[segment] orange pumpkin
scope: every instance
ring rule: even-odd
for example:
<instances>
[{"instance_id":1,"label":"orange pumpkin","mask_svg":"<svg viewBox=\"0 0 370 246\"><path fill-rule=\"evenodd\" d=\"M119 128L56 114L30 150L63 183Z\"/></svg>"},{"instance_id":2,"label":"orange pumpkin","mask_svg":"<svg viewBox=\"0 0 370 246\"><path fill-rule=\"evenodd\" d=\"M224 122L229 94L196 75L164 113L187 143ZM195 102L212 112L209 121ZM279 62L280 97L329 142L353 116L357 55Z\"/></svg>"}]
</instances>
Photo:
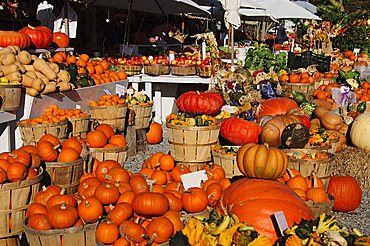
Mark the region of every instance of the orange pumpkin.
<instances>
[{"instance_id":1,"label":"orange pumpkin","mask_svg":"<svg viewBox=\"0 0 370 246\"><path fill-rule=\"evenodd\" d=\"M157 144L161 142L163 137L163 130L161 125L160 124L153 121L150 125L149 130L149 131L146 135L146 137L149 145L150 144Z\"/></svg>"}]
</instances>

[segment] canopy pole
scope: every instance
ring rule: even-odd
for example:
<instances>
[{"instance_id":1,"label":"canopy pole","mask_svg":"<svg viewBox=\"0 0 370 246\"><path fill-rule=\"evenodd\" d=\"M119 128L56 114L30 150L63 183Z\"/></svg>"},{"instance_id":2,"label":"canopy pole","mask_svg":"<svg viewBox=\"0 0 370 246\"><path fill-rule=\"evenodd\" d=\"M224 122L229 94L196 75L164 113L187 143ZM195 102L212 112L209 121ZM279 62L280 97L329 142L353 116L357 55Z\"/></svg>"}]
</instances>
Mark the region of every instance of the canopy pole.
<instances>
[{"instance_id":1,"label":"canopy pole","mask_svg":"<svg viewBox=\"0 0 370 246\"><path fill-rule=\"evenodd\" d=\"M65 28L66 34L69 38L69 23L68 16L69 18L68 13L69 2L68 0L64 0L64 16Z\"/></svg>"},{"instance_id":2,"label":"canopy pole","mask_svg":"<svg viewBox=\"0 0 370 246\"><path fill-rule=\"evenodd\" d=\"M132 6L133 0L129 0L128 8L128 12L125 25L125 30L124 39L123 41L125 45L128 45L128 41L127 37L128 37L130 33L129 34L130 30L130 21L131 17L130 19L132 8Z\"/></svg>"},{"instance_id":3,"label":"canopy pole","mask_svg":"<svg viewBox=\"0 0 370 246\"><path fill-rule=\"evenodd\" d=\"M231 30L231 36L230 40L231 44L231 70L234 71L234 27L231 25L230 24Z\"/></svg>"}]
</instances>

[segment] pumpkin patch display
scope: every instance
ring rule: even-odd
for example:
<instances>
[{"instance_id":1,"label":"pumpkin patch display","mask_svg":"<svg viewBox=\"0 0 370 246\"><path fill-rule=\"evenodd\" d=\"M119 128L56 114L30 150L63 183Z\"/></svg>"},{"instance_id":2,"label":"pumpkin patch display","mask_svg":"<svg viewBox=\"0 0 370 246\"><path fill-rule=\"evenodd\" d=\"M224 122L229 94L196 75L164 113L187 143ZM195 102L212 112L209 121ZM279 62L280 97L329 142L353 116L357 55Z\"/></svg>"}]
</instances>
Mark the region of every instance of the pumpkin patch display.
<instances>
[{"instance_id":1,"label":"pumpkin patch display","mask_svg":"<svg viewBox=\"0 0 370 246\"><path fill-rule=\"evenodd\" d=\"M238 146L249 143L257 143L259 135L262 131L262 128L256 123L241 119L232 117L223 121L220 127L220 132L222 137L233 144Z\"/></svg>"},{"instance_id":2,"label":"pumpkin patch display","mask_svg":"<svg viewBox=\"0 0 370 246\"><path fill-rule=\"evenodd\" d=\"M212 92L189 91L184 93L176 100L176 104L178 108L181 112L194 114L216 115L221 109L223 105L223 99L220 94Z\"/></svg>"}]
</instances>

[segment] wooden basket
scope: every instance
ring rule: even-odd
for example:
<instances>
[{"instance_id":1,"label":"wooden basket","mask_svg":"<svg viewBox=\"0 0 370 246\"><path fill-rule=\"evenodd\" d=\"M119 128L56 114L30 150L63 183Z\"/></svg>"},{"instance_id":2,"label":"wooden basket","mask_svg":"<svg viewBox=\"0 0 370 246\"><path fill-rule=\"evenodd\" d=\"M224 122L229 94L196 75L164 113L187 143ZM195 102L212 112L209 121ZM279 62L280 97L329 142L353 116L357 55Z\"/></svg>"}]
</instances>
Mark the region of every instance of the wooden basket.
<instances>
[{"instance_id":1,"label":"wooden basket","mask_svg":"<svg viewBox=\"0 0 370 246\"><path fill-rule=\"evenodd\" d=\"M196 66L197 75L201 76L199 77L207 78L211 77L212 73L212 66L210 65L207 65L203 66Z\"/></svg>"},{"instance_id":2,"label":"wooden basket","mask_svg":"<svg viewBox=\"0 0 370 246\"><path fill-rule=\"evenodd\" d=\"M64 120L64 121L54 123L44 124L32 124L18 123L19 131L20 129L21 138L25 146L26 145L36 145L40 138L46 134L51 134L58 138L61 142L62 142L68 138L68 120Z\"/></svg>"},{"instance_id":3,"label":"wooden basket","mask_svg":"<svg viewBox=\"0 0 370 246\"><path fill-rule=\"evenodd\" d=\"M187 76L196 75L196 70L195 66L183 65L171 65L171 74L174 75L183 76Z\"/></svg>"},{"instance_id":4,"label":"wooden basket","mask_svg":"<svg viewBox=\"0 0 370 246\"><path fill-rule=\"evenodd\" d=\"M166 124L168 131L168 136L171 154L176 161L187 162L207 162L211 161L211 153L212 147L217 144L219 135L220 125L208 126L203 126L199 127L195 126L181 126L169 124Z\"/></svg>"},{"instance_id":5,"label":"wooden basket","mask_svg":"<svg viewBox=\"0 0 370 246\"><path fill-rule=\"evenodd\" d=\"M83 226L64 229L49 230L45 231L35 230L28 227L24 224L24 229L28 242L30 246L47 246L45 245L54 246L74 246L93 246L97 245L95 239L96 228L99 223L94 223L92 224L87 224Z\"/></svg>"},{"instance_id":6,"label":"wooden basket","mask_svg":"<svg viewBox=\"0 0 370 246\"><path fill-rule=\"evenodd\" d=\"M125 71L128 76L138 75L141 74L142 66L143 65L135 65L129 64L131 65L117 65L117 67Z\"/></svg>"},{"instance_id":7,"label":"wooden basket","mask_svg":"<svg viewBox=\"0 0 370 246\"><path fill-rule=\"evenodd\" d=\"M320 86L324 84L327 85L333 82L334 81L330 78L320 78L319 80L314 83L314 88L315 90L319 88Z\"/></svg>"},{"instance_id":8,"label":"wooden basket","mask_svg":"<svg viewBox=\"0 0 370 246\"><path fill-rule=\"evenodd\" d=\"M149 127L150 123L150 117L151 119L153 105L152 104L150 105L130 105L129 108L134 114L134 119L135 129L144 129Z\"/></svg>"},{"instance_id":9,"label":"wooden basket","mask_svg":"<svg viewBox=\"0 0 370 246\"><path fill-rule=\"evenodd\" d=\"M70 162L45 162L46 170L49 175L51 185L57 185L65 189L67 194L72 194L76 192L79 184L80 183L80 179L84 172L84 161L81 157L80 159Z\"/></svg>"},{"instance_id":10,"label":"wooden basket","mask_svg":"<svg viewBox=\"0 0 370 246\"><path fill-rule=\"evenodd\" d=\"M237 163L237 160L236 155L231 155L233 156L222 154L214 150L212 150L212 154L213 160L214 163L220 165L225 171L225 177L227 178L231 178L235 176L238 176L243 175L239 170Z\"/></svg>"},{"instance_id":11,"label":"wooden basket","mask_svg":"<svg viewBox=\"0 0 370 246\"><path fill-rule=\"evenodd\" d=\"M2 103L1 110L6 111L10 111L10 112L19 110L21 103L22 87L21 83L20 85L8 85L4 84L6 85L0 85L0 97L1 97L3 101Z\"/></svg>"},{"instance_id":12,"label":"wooden basket","mask_svg":"<svg viewBox=\"0 0 370 246\"><path fill-rule=\"evenodd\" d=\"M126 120L127 108L127 104L118 104L120 105L112 106L102 106L90 107L90 109L91 119L100 123L105 123L110 125L116 130L122 131L125 130Z\"/></svg>"},{"instance_id":13,"label":"wooden basket","mask_svg":"<svg viewBox=\"0 0 370 246\"><path fill-rule=\"evenodd\" d=\"M175 165L180 166L185 166L189 168L191 172L195 172L198 171L203 170L204 165L210 163L208 162L197 163L193 162L179 162Z\"/></svg>"},{"instance_id":14,"label":"wooden basket","mask_svg":"<svg viewBox=\"0 0 370 246\"><path fill-rule=\"evenodd\" d=\"M326 191L328 184L329 180L332 170L332 166L333 154L329 153L327 153L329 158L321 160L306 160L290 158L288 156L288 167L291 168L298 170L304 178L305 177L310 176L312 172L315 172L317 176L322 180ZM320 151L313 149L288 149L283 151L286 153L293 153L296 151L298 151L306 153L316 153Z\"/></svg>"},{"instance_id":15,"label":"wooden basket","mask_svg":"<svg viewBox=\"0 0 370 246\"><path fill-rule=\"evenodd\" d=\"M313 96L314 87L314 83L310 84L300 83L280 83L284 97L293 97L292 95L292 91L293 91L305 94L307 100L311 100Z\"/></svg>"},{"instance_id":16,"label":"wooden basket","mask_svg":"<svg viewBox=\"0 0 370 246\"><path fill-rule=\"evenodd\" d=\"M101 162L107 160L114 160L118 162L123 166L127 158L127 146L123 146L125 147L111 148L89 148L89 152L90 152L92 158L96 159ZM89 165L88 170L92 170L92 166L90 167Z\"/></svg>"},{"instance_id":17,"label":"wooden basket","mask_svg":"<svg viewBox=\"0 0 370 246\"><path fill-rule=\"evenodd\" d=\"M79 137L86 138L87 132L88 134L89 130L90 117L88 116L84 117L76 118L68 118L68 119L72 126L71 132L71 136L75 136Z\"/></svg>"},{"instance_id":18,"label":"wooden basket","mask_svg":"<svg viewBox=\"0 0 370 246\"><path fill-rule=\"evenodd\" d=\"M320 216L322 213L329 214L332 210L334 202L334 198L332 195L328 194L329 200L331 201L325 202L321 202L305 201L306 205L310 208L315 218Z\"/></svg>"},{"instance_id":19,"label":"wooden basket","mask_svg":"<svg viewBox=\"0 0 370 246\"><path fill-rule=\"evenodd\" d=\"M16 238L9 238L15 236L23 232L23 222L25 218L26 209L27 209L30 203L32 203L36 194L39 190L40 183L43 177L44 172L42 168L40 168L37 176L28 180L24 180L19 182L7 183L0 185L0 230L0 245L12 245L11 241L17 242Z\"/></svg>"},{"instance_id":20,"label":"wooden basket","mask_svg":"<svg viewBox=\"0 0 370 246\"><path fill-rule=\"evenodd\" d=\"M338 138L331 140L329 145L325 146L313 146L305 147L305 149L313 150L317 152L327 152L333 154L337 153L336 152L337 146L339 142L339 136Z\"/></svg>"},{"instance_id":21,"label":"wooden basket","mask_svg":"<svg viewBox=\"0 0 370 246\"><path fill-rule=\"evenodd\" d=\"M150 75L153 76L166 75L170 74L170 66L168 65L156 64L153 64L149 65L144 65L144 74Z\"/></svg>"}]
</instances>

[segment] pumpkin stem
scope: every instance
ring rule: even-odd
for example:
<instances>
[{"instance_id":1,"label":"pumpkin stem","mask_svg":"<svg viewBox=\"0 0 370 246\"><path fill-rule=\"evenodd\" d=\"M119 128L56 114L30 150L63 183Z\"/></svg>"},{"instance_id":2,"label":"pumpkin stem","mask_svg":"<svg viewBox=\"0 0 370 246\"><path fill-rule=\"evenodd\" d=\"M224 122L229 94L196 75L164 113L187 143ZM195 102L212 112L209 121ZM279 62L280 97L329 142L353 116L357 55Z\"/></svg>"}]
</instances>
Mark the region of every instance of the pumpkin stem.
<instances>
[{"instance_id":1,"label":"pumpkin stem","mask_svg":"<svg viewBox=\"0 0 370 246\"><path fill-rule=\"evenodd\" d=\"M293 171L289 168L287 168L286 171L290 179L296 176L294 174Z\"/></svg>"},{"instance_id":2,"label":"pumpkin stem","mask_svg":"<svg viewBox=\"0 0 370 246\"><path fill-rule=\"evenodd\" d=\"M36 28L34 27L29 24L28 23L28 27L33 30Z\"/></svg>"},{"instance_id":3,"label":"pumpkin stem","mask_svg":"<svg viewBox=\"0 0 370 246\"><path fill-rule=\"evenodd\" d=\"M61 203L61 207L60 208L64 210L66 209L66 204L65 203Z\"/></svg>"},{"instance_id":4,"label":"pumpkin stem","mask_svg":"<svg viewBox=\"0 0 370 246\"><path fill-rule=\"evenodd\" d=\"M155 232L150 239L145 245L148 246L152 244L157 237L157 235Z\"/></svg>"},{"instance_id":5,"label":"pumpkin stem","mask_svg":"<svg viewBox=\"0 0 370 246\"><path fill-rule=\"evenodd\" d=\"M60 190L60 195L64 195L65 193L65 188L62 188L61 192Z\"/></svg>"},{"instance_id":6,"label":"pumpkin stem","mask_svg":"<svg viewBox=\"0 0 370 246\"><path fill-rule=\"evenodd\" d=\"M108 206L110 210L112 210L116 207L115 206L111 204Z\"/></svg>"},{"instance_id":7,"label":"pumpkin stem","mask_svg":"<svg viewBox=\"0 0 370 246\"><path fill-rule=\"evenodd\" d=\"M44 184L42 187L42 191L44 191L44 193L47 189L47 188Z\"/></svg>"}]
</instances>

